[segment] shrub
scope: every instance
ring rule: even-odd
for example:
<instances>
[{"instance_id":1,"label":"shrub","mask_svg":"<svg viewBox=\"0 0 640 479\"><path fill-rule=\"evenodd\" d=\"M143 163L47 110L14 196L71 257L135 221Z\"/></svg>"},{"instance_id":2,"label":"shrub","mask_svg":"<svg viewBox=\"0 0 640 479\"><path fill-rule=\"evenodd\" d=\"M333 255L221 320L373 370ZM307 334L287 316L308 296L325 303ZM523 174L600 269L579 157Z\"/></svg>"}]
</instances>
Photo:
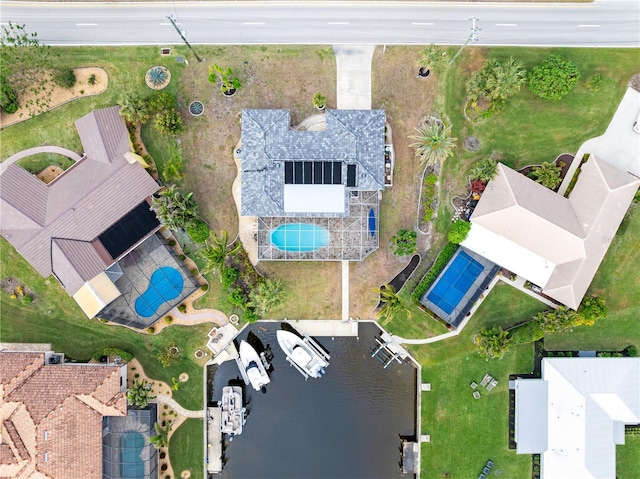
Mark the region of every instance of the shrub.
<instances>
[{"instance_id":1,"label":"shrub","mask_svg":"<svg viewBox=\"0 0 640 479\"><path fill-rule=\"evenodd\" d=\"M551 54L538 65L533 68L529 76L529 87L534 94L544 99L559 100L568 94L577 84L580 74L576 65L569 61L566 61L557 55Z\"/></svg>"},{"instance_id":2,"label":"shrub","mask_svg":"<svg viewBox=\"0 0 640 479\"><path fill-rule=\"evenodd\" d=\"M450 230L448 234L448 238L449 242L455 244L459 244L466 239L468 233L471 228L471 224L469 222L462 220L456 220L452 225Z\"/></svg>"},{"instance_id":3,"label":"shrub","mask_svg":"<svg viewBox=\"0 0 640 479\"><path fill-rule=\"evenodd\" d=\"M156 92L150 96L149 101L149 106L153 112L157 113L163 111L176 109L175 108L177 104L175 95L169 92Z\"/></svg>"},{"instance_id":4,"label":"shrub","mask_svg":"<svg viewBox=\"0 0 640 479\"><path fill-rule=\"evenodd\" d=\"M22 302L25 304L29 304L33 303L34 298L30 295L26 295L22 296Z\"/></svg>"},{"instance_id":5,"label":"shrub","mask_svg":"<svg viewBox=\"0 0 640 479\"><path fill-rule=\"evenodd\" d=\"M533 320L517 327L509 331L511 341L513 345L525 344L534 342L543 338L544 334L538 321Z\"/></svg>"},{"instance_id":6,"label":"shrub","mask_svg":"<svg viewBox=\"0 0 640 479\"><path fill-rule=\"evenodd\" d=\"M70 88L74 86L76 82L76 77L74 71L71 69L63 69L55 72L53 77L53 81L59 86L65 88Z\"/></svg>"},{"instance_id":7,"label":"shrub","mask_svg":"<svg viewBox=\"0 0 640 479\"><path fill-rule=\"evenodd\" d=\"M586 296L582 301L577 311L578 319L583 325L588 323L592 324L597 320L606 318L607 314L607 309L604 298L595 296Z\"/></svg>"},{"instance_id":8,"label":"shrub","mask_svg":"<svg viewBox=\"0 0 640 479\"><path fill-rule=\"evenodd\" d=\"M91 74L89 78L88 79L88 84L91 85L95 85L97 81L96 76L95 74Z\"/></svg>"},{"instance_id":9,"label":"shrub","mask_svg":"<svg viewBox=\"0 0 640 479\"><path fill-rule=\"evenodd\" d=\"M174 239L170 239L168 242L168 243L170 247L174 247L176 245L176 241Z\"/></svg>"},{"instance_id":10,"label":"shrub","mask_svg":"<svg viewBox=\"0 0 640 479\"><path fill-rule=\"evenodd\" d=\"M486 189L486 185L483 181L477 180L472 180L470 186L472 194L473 193L481 193Z\"/></svg>"},{"instance_id":11,"label":"shrub","mask_svg":"<svg viewBox=\"0 0 640 479\"><path fill-rule=\"evenodd\" d=\"M184 314L185 312L186 314L187 308L186 304L183 303L178 306L179 313L180 312Z\"/></svg>"},{"instance_id":12,"label":"shrub","mask_svg":"<svg viewBox=\"0 0 640 479\"><path fill-rule=\"evenodd\" d=\"M509 333L496 324L494 326L486 328L479 332L474 339L474 343L477 347L477 352L487 360L495 358L501 359L508 350L510 345Z\"/></svg>"},{"instance_id":13,"label":"shrub","mask_svg":"<svg viewBox=\"0 0 640 479\"><path fill-rule=\"evenodd\" d=\"M208 285L206 284L204 284L200 286L200 288L201 290L206 292L207 290L208 292Z\"/></svg>"},{"instance_id":14,"label":"shrub","mask_svg":"<svg viewBox=\"0 0 640 479\"><path fill-rule=\"evenodd\" d=\"M494 178L497 172L497 162L490 158L484 158L474 163L469 173L470 180L477 180L482 182L487 183Z\"/></svg>"},{"instance_id":15,"label":"shrub","mask_svg":"<svg viewBox=\"0 0 640 479\"><path fill-rule=\"evenodd\" d=\"M314 95L312 103L314 107L318 109L324 109L326 105L327 101L326 97L323 96L322 93L318 92Z\"/></svg>"},{"instance_id":16,"label":"shrub","mask_svg":"<svg viewBox=\"0 0 640 479\"><path fill-rule=\"evenodd\" d=\"M244 308L249 301L241 287L236 287L230 291L228 295L228 299L232 306Z\"/></svg>"},{"instance_id":17,"label":"shrub","mask_svg":"<svg viewBox=\"0 0 640 479\"><path fill-rule=\"evenodd\" d=\"M630 357L637 357L638 355L638 351L637 347L633 345L630 345L625 348L622 351L625 356Z\"/></svg>"},{"instance_id":18,"label":"shrub","mask_svg":"<svg viewBox=\"0 0 640 479\"><path fill-rule=\"evenodd\" d=\"M412 294L412 298L416 301L419 301L421 297L427 290L458 249L458 244L448 243L441 251L430 268L420 282Z\"/></svg>"},{"instance_id":19,"label":"shrub","mask_svg":"<svg viewBox=\"0 0 640 479\"><path fill-rule=\"evenodd\" d=\"M423 220L426 224L431 221L434 213L433 206L437 190L436 185L438 181L438 176L434 174L430 174L424 177L422 188L422 205L424 212Z\"/></svg>"},{"instance_id":20,"label":"shrub","mask_svg":"<svg viewBox=\"0 0 640 479\"><path fill-rule=\"evenodd\" d=\"M169 148L169 157L162 167L162 176L165 183L174 183L182 179L184 176L182 172L184 160L182 154L182 150L179 145L172 144Z\"/></svg>"},{"instance_id":21,"label":"shrub","mask_svg":"<svg viewBox=\"0 0 640 479\"><path fill-rule=\"evenodd\" d=\"M159 133L166 135L176 135L182 133L184 130L183 120L179 113L174 108L169 110L164 110L156 114L156 119L155 126Z\"/></svg>"},{"instance_id":22,"label":"shrub","mask_svg":"<svg viewBox=\"0 0 640 479\"><path fill-rule=\"evenodd\" d=\"M224 289L228 289L232 287L236 282L239 276L239 271L232 267L225 267L222 272L221 277L221 284Z\"/></svg>"},{"instance_id":23,"label":"shrub","mask_svg":"<svg viewBox=\"0 0 640 479\"><path fill-rule=\"evenodd\" d=\"M147 331L149 334L153 334L155 331L154 327L150 327L146 329L148 330Z\"/></svg>"},{"instance_id":24,"label":"shrub","mask_svg":"<svg viewBox=\"0 0 640 479\"><path fill-rule=\"evenodd\" d=\"M203 243L210 238L210 229L206 222L205 222L199 218L197 218L186 226L186 231L190 238L196 243Z\"/></svg>"},{"instance_id":25,"label":"shrub","mask_svg":"<svg viewBox=\"0 0 640 479\"><path fill-rule=\"evenodd\" d=\"M550 189L554 190L558 187L562 180L560 179L561 168L558 168L555 164L547 162L543 162L540 166L535 168L531 173L536 182Z\"/></svg>"},{"instance_id":26,"label":"shrub","mask_svg":"<svg viewBox=\"0 0 640 479\"><path fill-rule=\"evenodd\" d=\"M500 62L494 58L486 61L481 69L473 73L466 86L469 99L473 104L482 98L487 98L492 104L492 109L489 116L497 112L497 108L494 104L502 105L511 97L520 91L521 85L526 81L526 71L522 62L510 58L507 62Z\"/></svg>"},{"instance_id":27,"label":"shrub","mask_svg":"<svg viewBox=\"0 0 640 479\"><path fill-rule=\"evenodd\" d=\"M4 113L10 114L15 113L19 108L19 103L17 95L14 89L9 86L5 81L0 81L0 108L6 112Z\"/></svg>"},{"instance_id":28,"label":"shrub","mask_svg":"<svg viewBox=\"0 0 640 479\"><path fill-rule=\"evenodd\" d=\"M253 308L247 308L245 311L245 319L251 324L256 322L259 318L257 311Z\"/></svg>"},{"instance_id":29,"label":"shrub","mask_svg":"<svg viewBox=\"0 0 640 479\"><path fill-rule=\"evenodd\" d=\"M120 356L124 362L130 362L133 358L132 354L124 350L118 348L112 347L106 347L108 348L103 348L99 350L92 355L92 360L99 360L101 356Z\"/></svg>"},{"instance_id":30,"label":"shrub","mask_svg":"<svg viewBox=\"0 0 640 479\"><path fill-rule=\"evenodd\" d=\"M179 258L181 261L185 261L186 260L186 256L184 254L180 254L179 257Z\"/></svg>"},{"instance_id":31,"label":"shrub","mask_svg":"<svg viewBox=\"0 0 640 479\"><path fill-rule=\"evenodd\" d=\"M602 84L603 79L601 75L599 74L595 74L591 76L587 79L587 81L586 86L589 91L594 93L598 91L600 88Z\"/></svg>"},{"instance_id":32,"label":"shrub","mask_svg":"<svg viewBox=\"0 0 640 479\"><path fill-rule=\"evenodd\" d=\"M391 248L393 253L398 256L403 256L410 255L415 253L417 249L416 247L417 235L416 231L403 229L398 231L397 235L393 236L392 241L392 246Z\"/></svg>"},{"instance_id":33,"label":"shrub","mask_svg":"<svg viewBox=\"0 0 640 479\"><path fill-rule=\"evenodd\" d=\"M171 324L173 320L172 316L169 315L165 317L165 321L167 324Z\"/></svg>"}]
</instances>

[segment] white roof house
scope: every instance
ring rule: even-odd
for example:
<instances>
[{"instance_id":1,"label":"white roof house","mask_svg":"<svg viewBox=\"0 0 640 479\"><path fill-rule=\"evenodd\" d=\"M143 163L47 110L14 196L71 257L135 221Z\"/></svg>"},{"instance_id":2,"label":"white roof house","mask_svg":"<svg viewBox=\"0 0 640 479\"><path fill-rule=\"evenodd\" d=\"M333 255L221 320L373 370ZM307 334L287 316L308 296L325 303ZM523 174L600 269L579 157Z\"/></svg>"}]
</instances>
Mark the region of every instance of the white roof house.
<instances>
[{"instance_id":1,"label":"white roof house","mask_svg":"<svg viewBox=\"0 0 640 479\"><path fill-rule=\"evenodd\" d=\"M515 436L518 454L541 454L541 479L616 479L616 445L624 444L624 424L640 424L640 358L544 358L542 362L542 379L520 379L515 382L516 407Z\"/></svg>"},{"instance_id":2,"label":"white roof house","mask_svg":"<svg viewBox=\"0 0 640 479\"><path fill-rule=\"evenodd\" d=\"M499 163L496 177L490 181L471 217L472 228L462 245L495 263L523 277L542 288L545 294L574 309L578 308L640 184L640 179L592 155L582 166L582 171L569 198L565 198L504 165Z\"/></svg>"}]
</instances>

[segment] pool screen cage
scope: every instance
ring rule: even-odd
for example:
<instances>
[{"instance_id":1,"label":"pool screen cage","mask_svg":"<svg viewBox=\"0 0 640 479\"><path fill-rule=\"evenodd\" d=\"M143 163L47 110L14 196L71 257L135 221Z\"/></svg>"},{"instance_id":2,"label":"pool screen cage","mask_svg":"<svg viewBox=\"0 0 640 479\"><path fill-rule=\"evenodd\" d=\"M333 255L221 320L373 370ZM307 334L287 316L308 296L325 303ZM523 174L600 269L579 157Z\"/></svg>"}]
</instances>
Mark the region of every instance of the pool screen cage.
<instances>
[{"instance_id":1,"label":"pool screen cage","mask_svg":"<svg viewBox=\"0 0 640 479\"><path fill-rule=\"evenodd\" d=\"M379 240L379 209L380 191L350 191L349 196L349 214L345 216L328 215L324 216L301 215L282 217L258 217L258 256L260 260L311 260L316 261L327 260L331 261L340 260L360 261L377 249ZM286 245L280 245L282 249L271 242L271 233L281 226L300 223L313 225L329 232L328 241L324 245L317 248L312 244L304 245L312 249L306 251L289 250Z\"/></svg>"},{"instance_id":2,"label":"pool screen cage","mask_svg":"<svg viewBox=\"0 0 640 479\"><path fill-rule=\"evenodd\" d=\"M122 295L105 307L96 317L140 329L149 327L198 288L199 284L183 261L181 261L174 249L168 244L167 240L157 234L153 234L123 257L105 272L109 276ZM148 317L140 316L136 311L136 302L150 286L152 275L161 268L167 266L176 269L182 277L184 284L181 292L177 297L159 304L155 313Z\"/></svg>"},{"instance_id":3,"label":"pool screen cage","mask_svg":"<svg viewBox=\"0 0 640 479\"><path fill-rule=\"evenodd\" d=\"M156 434L154 426L157 420L157 406L153 404L141 409L129 407L127 415L122 417L109 416L103 418L103 438L102 442L103 472L103 479L158 479L159 475L158 468L158 450L150 443L149 439Z\"/></svg>"}]
</instances>

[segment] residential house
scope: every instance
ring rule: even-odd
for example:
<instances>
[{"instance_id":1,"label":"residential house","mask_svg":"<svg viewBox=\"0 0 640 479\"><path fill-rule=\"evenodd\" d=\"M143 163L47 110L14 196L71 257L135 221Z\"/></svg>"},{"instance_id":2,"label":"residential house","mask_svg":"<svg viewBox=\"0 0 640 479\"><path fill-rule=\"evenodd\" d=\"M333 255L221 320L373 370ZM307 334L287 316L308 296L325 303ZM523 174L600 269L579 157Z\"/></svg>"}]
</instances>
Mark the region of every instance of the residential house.
<instances>
[{"instance_id":1,"label":"residential house","mask_svg":"<svg viewBox=\"0 0 640 479\"><path fill-rule=\"evenodd\" d=\"M472 228L462 245L540 287L544 294L573 309L578 308L624 217L640 184L640 178L619 169L592 154L581 168L581 172L573 190L567 198L537 183L503 164L499 164L496 177L489 182L470 219Z\"/></svg>"},{"instance_id":2,"label":"residential house","mask_svg":"<svg viewBox=\"0 0 640 479\"><path fill-rule=\"evenodd\" d=\"M616 446L625 444L625 425L640 425L640 358L619 357L615 358L580 357L576 358L543 358L541 379L519 379L514 382L515 394L515 437L518 454L540 454L540 479L614 479L616 475Z\"/></svg>"}]
</instances>

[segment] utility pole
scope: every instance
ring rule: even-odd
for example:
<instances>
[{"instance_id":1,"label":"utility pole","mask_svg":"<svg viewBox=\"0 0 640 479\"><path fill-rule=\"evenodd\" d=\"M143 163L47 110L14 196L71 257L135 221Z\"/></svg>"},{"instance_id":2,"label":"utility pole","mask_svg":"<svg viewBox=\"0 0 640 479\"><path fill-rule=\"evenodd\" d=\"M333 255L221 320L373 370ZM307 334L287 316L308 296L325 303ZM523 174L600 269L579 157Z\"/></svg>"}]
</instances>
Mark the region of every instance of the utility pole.
<instances>
[{"instance_id":1,"label":"utility pole","mask_svg":"<svg viewBox=\"0 0 640 479\"><path fill-rule=\"evenodd\" d=\"M198 62L202 62L203 60L199 57L195 51L189 43L183 34L183 33L179 28L172 17L173 16L167 16L166 18L170 21L186 45L191 51L194 55Z\"/></svg>"},{"instance_id":2,"label":"utility pole","mask_svg":"<svg viewBox=\"0 0 640 479\"><path fill-rule=\"evenodd\" d=\"M469 36L465 42L454 56L449 62L448 65L451 65L470 41L477 42L478 40L477 33L480 29L476 25L476 21L478 21L477 17L473 17L469 20L472 20L472 25L471 32Z\"/></svg>"}]
</instances>

